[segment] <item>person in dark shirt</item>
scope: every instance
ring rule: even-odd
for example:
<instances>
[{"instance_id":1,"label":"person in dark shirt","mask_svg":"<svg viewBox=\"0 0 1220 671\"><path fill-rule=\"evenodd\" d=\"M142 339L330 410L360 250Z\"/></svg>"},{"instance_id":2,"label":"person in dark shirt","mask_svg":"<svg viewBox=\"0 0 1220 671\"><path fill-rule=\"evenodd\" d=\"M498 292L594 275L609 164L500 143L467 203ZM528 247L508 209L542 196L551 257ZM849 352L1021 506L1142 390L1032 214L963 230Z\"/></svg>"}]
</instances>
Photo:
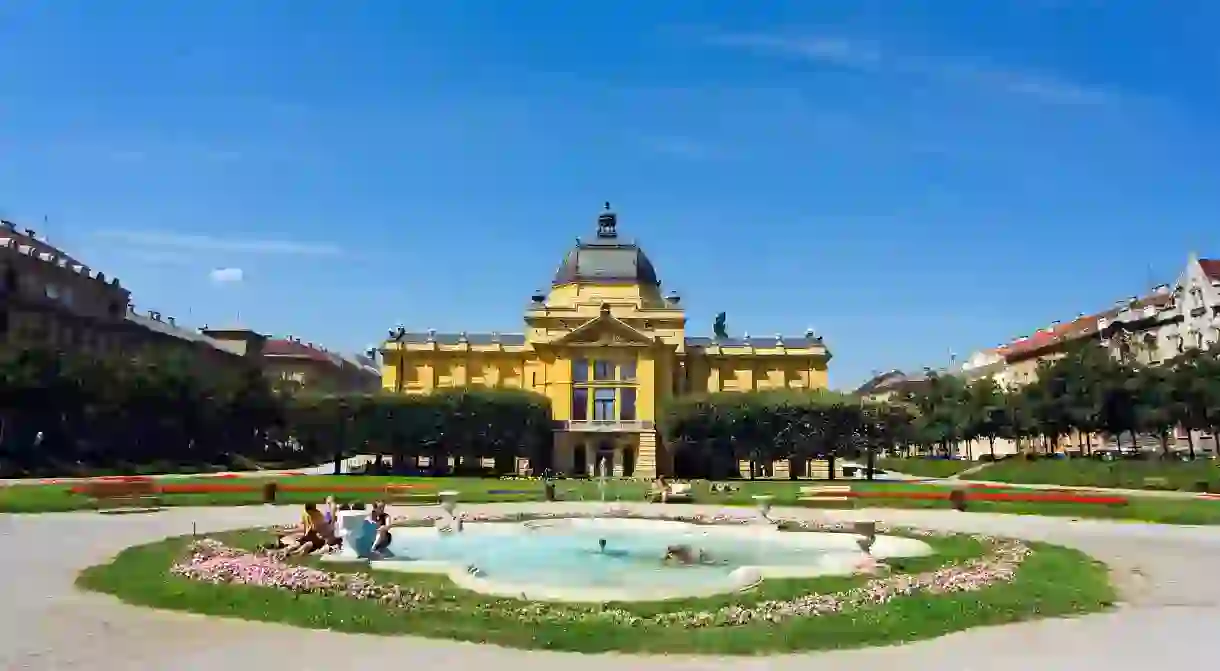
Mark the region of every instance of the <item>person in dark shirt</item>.
<instances>
[{"instance_id":1,"label":"person in dark shirt","mask_svg":"<svg viewBox=\"0 0 1220 671\"><path fill-rule=\"evenodd\" d=\"M370 511L369 519L376 527L374 542L372 548L372 553L382 554L386 552L392 540L389 515L386 511L386 504L381 501L377 501L373 505Z\"/></svg>"}]
</instances>

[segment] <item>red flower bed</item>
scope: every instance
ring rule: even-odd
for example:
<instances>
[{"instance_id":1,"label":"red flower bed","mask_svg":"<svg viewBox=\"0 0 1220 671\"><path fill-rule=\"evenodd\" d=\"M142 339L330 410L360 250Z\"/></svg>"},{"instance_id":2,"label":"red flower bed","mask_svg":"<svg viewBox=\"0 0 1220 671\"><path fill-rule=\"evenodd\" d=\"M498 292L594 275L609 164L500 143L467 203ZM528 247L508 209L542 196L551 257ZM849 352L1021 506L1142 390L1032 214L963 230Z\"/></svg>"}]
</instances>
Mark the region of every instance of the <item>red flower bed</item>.
<instances>
[{"instance_id":1,"label":"red flower bed","mask_svg":"<svg viewBox=\"0 0 1220 671\"><path fill-rule=\"evenodd\" d=\"M1126 497L1102 495L1090 495L1065 492L1025 493L1017 492L1005 492L1001 493L976 494L967 496L967 500L1014 502L1044 502L1090 504L1105 505L1125 505L1129 502Z\"/></svg>"},{"instance_id":2,"label":"red flower bed","mask_svg":"<svg viewBox=\"0 0 1220 671\"><path fill-rule=\"evenodd\" d=\"M1128 501L1127 497L1100 495L1091 495L1066 492L1047 491L1038 493L1012 492L965 492L966 501L1046 503L1068 503L1110 505L1126 505ZM880 491L851 492L853 497L864 499L941 500L948 500L950 496L948 491Z\"/></svg>"},{"instance_id":3,"label":"red flower bed","mask_svg":"<svg viewBox=\"0 0 1220 671\"><path fill-rule=\"evenodd\" d=\"M203 494L226 493L250 493L261 491L260 487L247 484L214 482L210 483L164 483L159 486L160 492L164 494Z\"/></svg>"},{"instance_id":4,"label":"red flower bed","mask_svg":"<svg viewBox=\"0 0 1220 671\"><path fill-rule=\"evenodd\" d=\"M164 494L214 494L257 493L262 491L263 481L244 479L244 482L164 482L159 485L158 490ZM369 485L340 485L278 484L278 491L285 492L327 494L341 493L382 494L391 491L434 488L434 485L414 484L392 484L383 486ZM85 484L78 484L69 489L73 493L83 493L87 490ZM124 475L123 479L108 478L107 481L129 481L148 478L132 478Z\"/></svg>"},{"instance_id":5,"label":"red flower bed","mask_svg":"<svg viewBox=\"0 0 1220 671\"><path fill-rule=\"evenodd\" d=\"M433 487L432 485L394 484L378 486L372 485L302 485L280 484L279 490L284 491L306 493L383 493L389 490L424 489Z\"/></svg>"}]
</instances>

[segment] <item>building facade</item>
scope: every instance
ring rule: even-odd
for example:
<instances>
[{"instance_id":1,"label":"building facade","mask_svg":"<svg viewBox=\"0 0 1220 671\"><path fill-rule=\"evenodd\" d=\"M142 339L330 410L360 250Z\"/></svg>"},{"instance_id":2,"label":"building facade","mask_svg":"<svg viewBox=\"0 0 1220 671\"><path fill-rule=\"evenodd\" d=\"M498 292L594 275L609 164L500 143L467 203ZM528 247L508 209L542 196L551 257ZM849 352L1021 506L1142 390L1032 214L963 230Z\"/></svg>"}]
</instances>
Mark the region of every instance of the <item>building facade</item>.
<instances>
[{"instance_id":1,"label":"building facade","mask_svg":"<svg viewBox=\"0 0 1220 671\"><path fill-rule=\"evenodd\" d=\"M564 473L646 477L672 470L672 457L658 436L656 423L662 402L671 397L688 393L774 389L825 389L830 351L812 329L799 336L691 336L686 333L686 316L678 293L663 294L655 268L640 246L619 236L616 216L608 207L598 218L595 239L578 243L564 258L547 291L535 291L524 311L523 333L462 333L412 332L403 327L393 330L382 349L382 386L386 390L413 395L440 389L471 386L518 388L545 394L550 400L555 428L551 468Z\"/></svg>"},{"instance_id":2,"label":"building facade","mask_svg":"<svg viewBox=\"0 0 1220 671\"><path fill-rule=\"evenodd\" d=\"M1157 287L1152 300L1120 304L1114 312L1101 320L1103 342L1116 356L1134 361L1155 364L1170 360L1190 350L1205 349L1220 343L1220 260L1202 259L1192 254L1174 284Z\"/></svg>"},{"instance_id":3,"label":"building facade","mask_svg":"<svg viewBox=\"0 0 1220 671\"><path fill-rule=\"evenodd\" d=\"M178 324L174 318L154 311L138 314L131 302L131 293L115 278L109 278L50 243L32 229L20 229L12 222L0 221L0 348L19 348L31 345L50 346L61 350L100 356L134 356L153 350L181 353L208 368L237 368L257 363L261 353L261 336L246 330L232 330L214 333L203 332Z\"/></svg>"},{"instance_id":4,"label":"building facade","mask_svg":"<svg viewBox=\"0 0 1220 671\"><path fill-rule=\"evenodd\" d=\"M275 386L286 391L302 390L327 393L373 392L380 388L381 372L372 359L366 357L342 355L310 342L304 342L293 336L267 340L262 349L262 362L265 373Z\"/></svg>"},{"instance_id":5,"label":"building facade","mask_svg":"<svg viewBox=\"0 0 1220 671\"><path fill-rule=\"evenodd\" d=\"M49 344L67 349L106 350L118 347L123 340L130 293L114 278L109 278L52 245L32 229L20 229L10 221L0 221L0 316L0 342L10 347L28 343Z\"/></svg>"},{"instance_id":6,"label":"building facade","mask_svg":"<svg viewBox=\"0 0 1220 671\"><path fill-rule=\"evenodd\" d=\"M1202 259L1192 254L1174 284L1157 286L1147 295L1119 299L1107 310L1092 314L1081 314L1068 323L1055 322L1031 335L1019 338L995 350L1004 358L1002 367L989 366L989 374L1002 388L1011 389L1036 381L1040 364L1057 359L1070 347L1083 342L1096 342L1117 359L1140 365L1159 365L1193 349L1204 349L1220 343L1220 260ZM1212 437L1204 431L1191 434L1180 428L1175 431L1171 447L1180 450L1193 441L1197 453L1212 452ZM1058 448L1075 451L1109 446L1115 441L1107 436L1072 435L1064 438ZM1142 436L1137 439L1138 447L1160 450L1159 437ZM1016 451L1016 447L1004 443L1004 451Z\"/></svg>"}]
</instances>

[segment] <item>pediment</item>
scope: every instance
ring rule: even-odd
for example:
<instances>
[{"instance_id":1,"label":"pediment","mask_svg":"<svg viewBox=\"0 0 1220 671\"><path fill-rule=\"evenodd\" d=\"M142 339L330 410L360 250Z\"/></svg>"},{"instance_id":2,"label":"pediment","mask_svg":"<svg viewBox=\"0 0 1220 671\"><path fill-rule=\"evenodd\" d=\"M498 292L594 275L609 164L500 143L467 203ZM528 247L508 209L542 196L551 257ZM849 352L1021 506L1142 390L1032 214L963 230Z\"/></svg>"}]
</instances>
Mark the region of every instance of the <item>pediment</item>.
<instances>
[{"instance_id":1,"label":"pediment","mask_svg":"<svg viewBox=\"0 0 1220 671\"><path fill-rule=\"evenodd\" d=\"M604 314L586 322L567 334L555 340L553 344L572 345L596 345L645 346L654 344L654 339L648 335L617 319L612 316Z\"/></svg>"}]
</instances>

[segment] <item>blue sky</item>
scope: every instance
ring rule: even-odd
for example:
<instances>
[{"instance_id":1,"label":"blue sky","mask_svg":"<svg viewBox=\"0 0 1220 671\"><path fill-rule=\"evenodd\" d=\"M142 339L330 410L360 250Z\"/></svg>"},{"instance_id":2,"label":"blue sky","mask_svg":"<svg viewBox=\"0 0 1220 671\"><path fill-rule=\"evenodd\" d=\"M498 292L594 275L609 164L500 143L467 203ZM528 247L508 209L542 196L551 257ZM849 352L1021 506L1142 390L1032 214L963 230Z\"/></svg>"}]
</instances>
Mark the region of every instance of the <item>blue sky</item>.
<instances>
[{"instance_id":1,"label":"blue sky","mask_svg":"<svg viewBox=\"0 0 1220 671\"><path fill-rule=\"evenodd\" d=\"M944 364L950 351L965 354L1173 279L1191 250L1220 255L1220 182L1217 5L1203 2L999 1L830 1L408 2L11 0L0 9L0 213L31 227L133 289L135 303L198 325L234 323L355 351L378 341L398 322L417 330L517 330L530 291L545 286L575 236L589 235L602 200L615 203L621 231L642 241L666 286L683 292L691 334L707 334L715 313L726 310L732 334L800 333L816 327L835 351L831 381L852 386L875 369Z\"/></svg>"}]
</instances>

